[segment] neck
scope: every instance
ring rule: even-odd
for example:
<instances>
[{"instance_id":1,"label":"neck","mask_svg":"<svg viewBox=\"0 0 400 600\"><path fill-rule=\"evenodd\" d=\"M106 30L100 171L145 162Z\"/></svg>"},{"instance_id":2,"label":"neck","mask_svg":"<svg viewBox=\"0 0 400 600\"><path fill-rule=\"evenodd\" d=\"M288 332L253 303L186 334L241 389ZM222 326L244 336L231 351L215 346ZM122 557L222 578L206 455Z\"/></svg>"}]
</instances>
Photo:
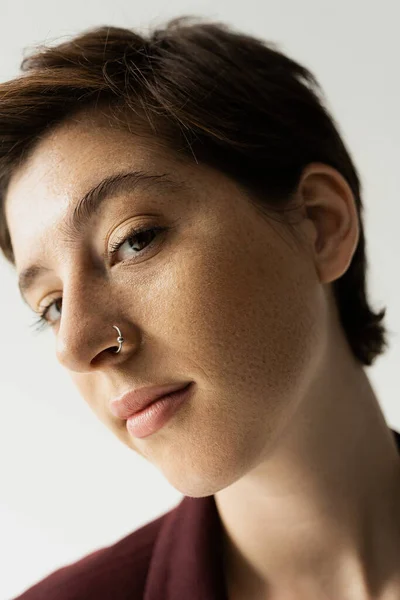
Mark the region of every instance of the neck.
<instances>
[{"instance_id":1,"label":"neck","mask_svg":"<svg viewBox=\"0 0 400 600\"><path fill-rule=\"evenodd\" d=\"M292 598L335 598L365 600L393 590L393 596L384 596L385 600L400 597L400 462L393 435L385 420L376 397L363 368L347 354L341 344L325 364L335 365L334 369L321 371L299 404L296 414L292 416L270 448L266 447L258 464L241 479L214 495L224 533L226 577L230 598L280 598L277 592L296 590Z\"/></svg>"}]
</instances>

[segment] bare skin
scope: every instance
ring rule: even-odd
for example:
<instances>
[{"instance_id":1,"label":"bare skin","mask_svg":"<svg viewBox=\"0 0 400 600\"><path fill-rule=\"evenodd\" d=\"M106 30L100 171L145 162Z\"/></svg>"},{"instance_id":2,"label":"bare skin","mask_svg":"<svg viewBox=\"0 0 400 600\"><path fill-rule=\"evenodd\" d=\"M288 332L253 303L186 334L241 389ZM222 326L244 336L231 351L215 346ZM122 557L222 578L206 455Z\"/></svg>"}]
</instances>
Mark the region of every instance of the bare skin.
<instances>
[{"instance_id":1,"label":"bare skin","mask_svg":"<svg viewBox=\"0 0 400 600\"><path fill-rule=\"evenodd\" d=\"M126 445L156 465L173 486L187 496L201 497L214 494L224 530L226 583L230 600L399 600L400 594L400 464L397 449L365 370L352 355L333 302L332 283L346 272L357 246L359 232L354 199L347 183L335 169L317 162L306 166L298 188L299 212L294 231L275 219L262 218L236 182L203 165L183 161L163 146L108 125L103 118L84 116L62 124L42 139L30 159L15 172L7 193L6 213L19 272L38 260L50 269L25 295L33 310L62 297L62 305L54 303L49 313L58 358L97 417ZM195 395L161 430L146 438L134 438L110 410L110 400L129 388L176 382L195 381ZM66 238L67 217L90 186L122 169L167 173L188 186L185 193L136 189L111 198L72 241ZM125 242L111 262L103 257L104 250L128 232L133 225L165 226L168 230L148 246ZM107 351L116 346L116 323L126 339L121 354Z\"/></svg>"}]
</instances>

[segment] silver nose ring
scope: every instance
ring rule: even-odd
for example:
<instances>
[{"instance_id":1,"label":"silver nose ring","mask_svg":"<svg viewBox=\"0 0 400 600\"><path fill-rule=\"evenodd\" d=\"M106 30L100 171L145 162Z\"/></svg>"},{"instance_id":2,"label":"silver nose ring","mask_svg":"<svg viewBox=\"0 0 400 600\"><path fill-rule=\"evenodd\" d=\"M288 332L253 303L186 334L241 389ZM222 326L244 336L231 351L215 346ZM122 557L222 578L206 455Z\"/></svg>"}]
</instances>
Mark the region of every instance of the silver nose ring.
<instances>
[{"instance_id":1,"label":"silver nose ring","mask_svg":"<svg viewBox=\"0 0 400 600\"><path fill-rule=\"evenodd\" d=\"M114 353L118 353L121 351L122 345L124 341L124 337L123 339L120 329L116 326L113 326L113 328L115 328L117 330L118 334L117 342L119 343L119 346L117 350L114 350Z\"/></svg>"}]
</instances>

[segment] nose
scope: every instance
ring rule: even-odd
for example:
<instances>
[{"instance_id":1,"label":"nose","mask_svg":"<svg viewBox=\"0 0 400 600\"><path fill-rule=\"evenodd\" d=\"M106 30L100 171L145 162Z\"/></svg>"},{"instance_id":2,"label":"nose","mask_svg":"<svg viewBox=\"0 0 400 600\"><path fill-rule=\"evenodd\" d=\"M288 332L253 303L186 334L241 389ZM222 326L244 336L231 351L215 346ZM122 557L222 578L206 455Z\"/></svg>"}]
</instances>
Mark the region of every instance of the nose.
<instances>
[{"instance_id":1,"label":"nose","mask_svg":"<svg viewBox=\"0 0 400 600\"><path fill-rule=\"evenodd\" d=\"M97 368L102 367L107 363L114 363L126 358L128 350L126 336L127 326L123 326L120 319L119 325L113 325L108 318L102 325L97 317L96 322L92 321L88 321L84 324L81 323L73 329L71 327L67 333L65 329L61 332L61 326L57 340L56 355L61 365L71 371L83 373L92 371Z\"/></svg>"},{"instance_id":2,"label":"nose","mask_svg":"<svg viewBox=\"0 0 400 600\"><path fill-rule=\"evenodd\" d=\"M56 336L56 357L60 364L68 370L78 373L89 373L109 363L114 364L124 361L138 338L138 331L132 331L132 323L131 318L126 322L116 310L116 306L123 304L121 296L116 300L111 290L102 282L86 276L84 286L81 276L74 281L71 277L64 287L58 330ZM130 317L133 309L129 306Z\"/></svg>"},{"instance_id":3,"label":"nose","mask_svg":"<svg viewBox=\"0 0 400 600\"><path fill-rule=\"evenodd\" d=\"M77 373L89 373L108 364L117 364L125 360L138 341L138 331L132 325L132 314L133 306L137 307L137 303L132 301L134 291L130 290L128 298L125 287L117 287L117 282L105 277L102 269L90 269L91 263L89 261L81 266L74 263L70 270L65 269L65 275L61 308L56 339L56 357L60 364L68 370ZM117 308L121 306L129 312L129 321L124 320Z\"/></svg>"}]
</instances>

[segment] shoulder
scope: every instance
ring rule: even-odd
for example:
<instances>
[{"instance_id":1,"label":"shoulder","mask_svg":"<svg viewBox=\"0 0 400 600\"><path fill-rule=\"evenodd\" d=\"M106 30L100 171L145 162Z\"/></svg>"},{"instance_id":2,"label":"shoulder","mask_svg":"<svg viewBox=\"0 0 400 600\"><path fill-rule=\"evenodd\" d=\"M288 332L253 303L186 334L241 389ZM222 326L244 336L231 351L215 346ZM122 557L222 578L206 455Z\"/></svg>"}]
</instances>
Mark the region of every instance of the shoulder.
<instances>
[{"instance_id":1,"label":"shoulder","mask_svg":"<svg viewBox=\"0 0 400 600\"><path fill-rule=\"evenodd\" d=\"M126 599L128 589L130 599L135 600L143 598L147 574L151 559L154 545L164 521L169 513L166 513L136 530L132 533L113 544L95 551L72 563L58 569L28 589L13 600L99 600L112 598L115 600Z\"/></svg>"}]
</instances>

